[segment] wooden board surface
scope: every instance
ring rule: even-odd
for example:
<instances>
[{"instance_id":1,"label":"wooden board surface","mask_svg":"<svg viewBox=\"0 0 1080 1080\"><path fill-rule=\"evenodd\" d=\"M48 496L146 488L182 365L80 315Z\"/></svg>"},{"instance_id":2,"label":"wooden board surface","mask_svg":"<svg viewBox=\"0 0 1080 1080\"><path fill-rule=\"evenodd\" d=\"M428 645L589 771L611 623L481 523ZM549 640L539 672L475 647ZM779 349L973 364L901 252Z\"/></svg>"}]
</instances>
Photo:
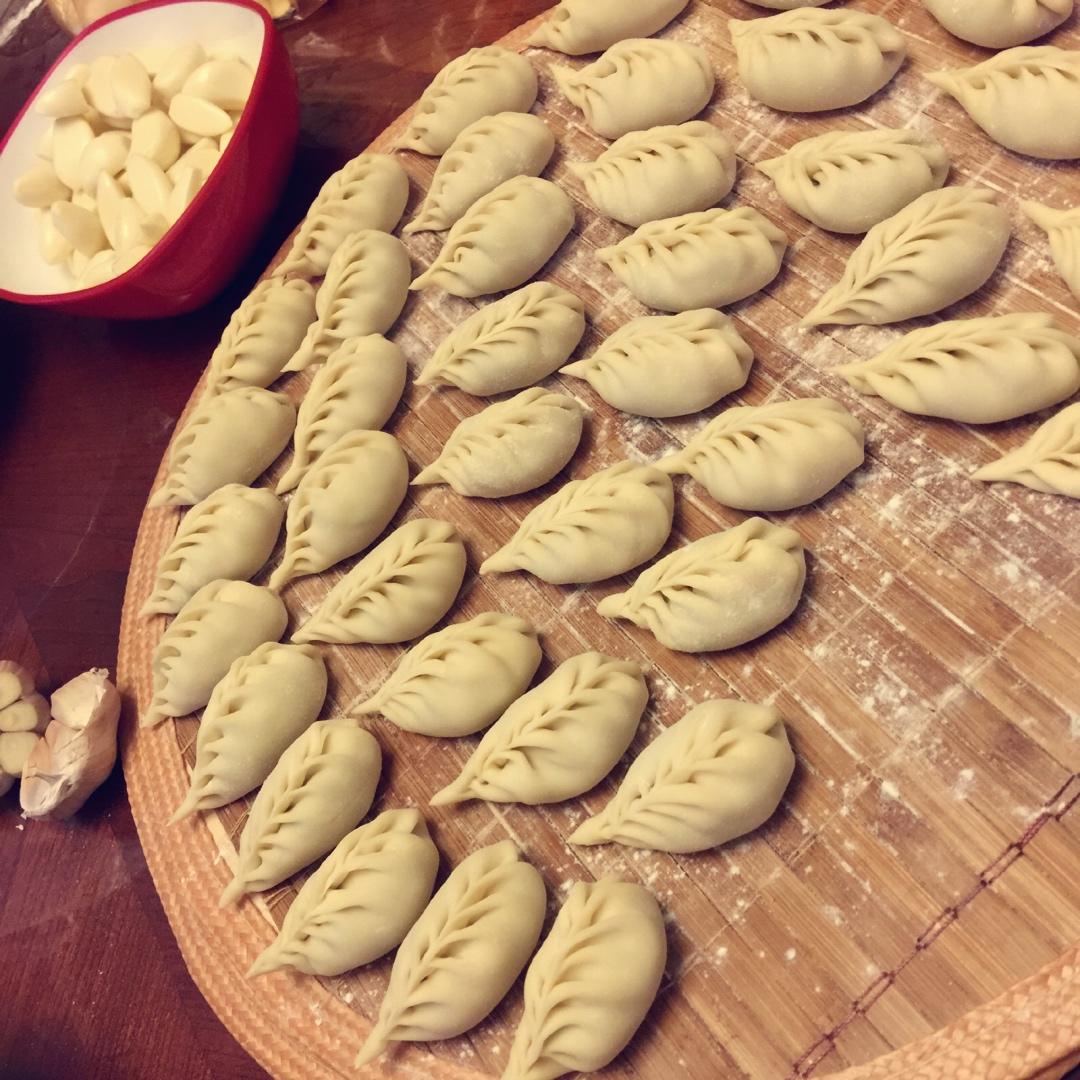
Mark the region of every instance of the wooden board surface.
<instances>
[{"instance_id":1,"label":"wooden board surface","mask_svg":"<svg viewBox=\"0 0 1080 1080\"><path fill-rule=\"evenodd\" d=\"M904 29L911 57L896 80L862 109L815 118L781 116L750 102L737 80L725 20L751 14L738 0L708 6L697 1L663 36L704 44L719 70L718 93L706 115L731 135L741 156L737 189L724 205L752 204L784 228L793 242L781 275L765 291L729 310L757 355L749 384L725 404L824 394L842 399L867 426L868 464L817 505L770 518L795 526L810 550L808 591L796 616L763 640L704 658L672 654L632 627L598 618L594 603L627 581L577 588L547 586L523 574L479 580L474 568L510 535L526 511L554 488L495 503L462 499L442 488L415 490L396 521L430 515L453 521L466 539L471 567L451 622L494 608L529 616L541 632L547 670L585 647L645 661L653 697L632 753L699 700L718 695L775 702L787 718L800 765L779 813L756 834L713 853L675 857L611 847L570 849L562 838L609 797L623 769L583 799L545 808L469 805L425 811L447 865L481 844L512 837L545 875L553 911L571 881L612 873L655 890L669 919L670 960L659 1000L632 1047L605 1076L698 1078L824 1075L925 1038L1066 954L1031 993L1045 1004L1047 984L1074 991L1080 919L1076 866L1080 696L1074 668L1080 649L1080 505L1013 487L975 485L969 472L1024 439L1044 416L980 429L910 417L851 391L827 370L834 364L872 355L902 329L800 330L797 319L838 275L855 241L821 233L787 210L751 163L832 127L913 125L934 132L953 156L953 182L978 182L999 191L1016 229L1004 262L987 287L949 312L950 317L1041 309L1080 331L1075 305L1051 268L1042 235L1018 212L1018 197L1076 203L1076 165L1038 165L995 148L921 73L978 59L979 51L953 41L915 3L865 1ZM381 998L390 960L340 978L319 981L285 971L247 984L242 972L274 933L295 892L296 881L229 912L216 908L248 804L164 828L186 785L197 725L191 718L128 736L124 755L132 804L150 867L192 973L239 1040L277 1076L345 1075ZM549 175L574 197L578 227L542 275L582 296L591 322L579 356L641 310L593 253L628 231L591 211L565 161L592 157L604 147L557 92L547 68L567 58L529 49L542 78L539 111L560 137ZM585 438L566 475L580 477L622 458L650 460L680 444L716 411L679 421L642 420L615 413L578 380L564 382L589 408ZM461 1040L398 1051L369 1075L468 1078L499 1075L521 1004L516 989L485 1023ZM180 514L156 509L144 515L129 582L119 661L123 689L141 710L150 698L149 656L166 623L135 618ZM426 740L372 719L388 761L375 808L421 804L455 775L476 742ZM464 393L411 387L390 425L416 468L430 462L456 423L485 404ZM433 292L412 297L392 334L416 370L474 305ZM332 681L326 716L343 713L381 681L402 650L396 647L326 648ZM669 549L741 519L683 477ZM1028 1056L1033 1066L1053 1065L1080 1042L1080 1017L1058 1005L1054 1035L1040 1029ZM341 569L292 586L283 594L296 626L340 576ZM407 153L400 158L414 179L412 214L435 162ZM442 238L426 233L406 240L418 269L432 260ZM992 1012L952 1031L993 1031ZM302 374L281 384L297 400L310 379ZM1054 40L1076 42L1076 17ZM389 149L401 120L373 145Z\"/></svg>"}]
</instances>

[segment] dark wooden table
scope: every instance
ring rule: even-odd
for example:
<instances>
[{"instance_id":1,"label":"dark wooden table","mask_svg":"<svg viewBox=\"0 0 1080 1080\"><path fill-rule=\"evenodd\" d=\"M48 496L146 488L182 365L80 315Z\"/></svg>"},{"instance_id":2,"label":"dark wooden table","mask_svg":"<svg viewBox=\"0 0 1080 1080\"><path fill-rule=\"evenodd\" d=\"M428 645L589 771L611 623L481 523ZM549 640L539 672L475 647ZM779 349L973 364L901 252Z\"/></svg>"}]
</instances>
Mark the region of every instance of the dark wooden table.
<instances>
[{"instance_id":1,"label":"dark wooden table","mask_svg":"<svg viewBox=\"0 0 1080 1080\"><path fill-rule=\"evenodd\" d=\"M265 241L226 293L202 312L164 323L122 324L53 315L0 304L0 657L22 660L47 691L93 665L114 668L122 600L130 553L148 489L172 428L229 315L329 173L362 148L417 97L436 69L469 47L492 41L548 5L542 0L333 0L285 35L300 78L303 113L300 149L286 195ZM14 793L0 801L0 1071L3 1080L172 1078L241 1080L266 1075L233 1040L202 999L186 970L148 876L118 769L72 824L22 823ZM0 0L0 130L5 127L66 41L38 0Z\"/></svg>"}]
</instances>

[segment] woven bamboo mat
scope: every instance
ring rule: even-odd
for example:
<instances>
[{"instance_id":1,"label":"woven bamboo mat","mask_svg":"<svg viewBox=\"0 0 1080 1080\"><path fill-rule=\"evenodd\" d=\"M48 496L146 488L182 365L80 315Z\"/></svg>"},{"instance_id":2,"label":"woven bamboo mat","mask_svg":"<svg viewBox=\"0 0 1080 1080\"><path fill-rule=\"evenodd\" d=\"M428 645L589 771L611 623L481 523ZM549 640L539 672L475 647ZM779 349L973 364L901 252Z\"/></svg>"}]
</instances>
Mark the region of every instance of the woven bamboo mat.
<instances>
[{"instance_id":1,"label":"woven bamboo mat","mask_svg":"<svg viewBox=\"0 0 1080 1080\"><path fill-rule=\"evenodd\" d=\"M806 1077L838 1072L851 1077L1059 1076L1080 1044L1080 914L1077 858L1080 739L1080 505L1011 486L982 487L967 478L974 468L1025 439L1043 417L980 429L910 417L851 391L828 367L874 353L901 330L856 328L827 333L796 328L797 318L838 274L855 241L818 232L787 210L750 164L833 126L912 125L933 131L953 155L953 182L976 182L998 190L1015 223L1014 239L993 281L949 316L1044 309L1078 332L1077 310L1052 269L1043 238L1018 212L1018 197L1074 204L1080 191L1076 165L1043 166L997 150L921 74L979 58L907 0L862 3L902 27L912 55L897 79L864 108L837 116L783 117L750 102L737 80L725 20L752 14L740 1L696 2L664 35L705 45L721 77L709 116L734 138L741 161L734 203L752 203L785 229L793 242L780 277L731 313L758 356L740 403L819 394L836 396L860 416L868 432L868 464L815 506L776 516L800 531L811 554L808 591L796 616L766 639L708 658L670 654L637 629L596 617L595 601L626 582L560 589L521 575L479 580L474 570L546 491L494 503L461 499L441 488L418 489L399 517L430 515L455 522L468 543L471 570L451 620L498 608L530 617L542 633L546 670L587 647L646 662L652 695L635 751L700 699L724 695L777 703L787 719L800 765L780 812L755 835L714 852L684 858L604 847L571 849L562 838L609 797L622 770L583 799L547 808L468 805L425 811L448 864L481 844L512 837L545 875L554 909L570 881L612 873L650 886L670 919L670 962L659 1000L633 1045L604 1075L631 1078ZM389 960L336 980L279 973L248 983L242 973L273 934L295 892L295 882L224 913L217 908L247 804L165 828L186 786L197 726L188 718L152 731L126 730L125 763L132 806L151 871L192 974L226 1025L278 1077L346 1076L385 986ZM579 356L640 309L593 255L626 231L592 212L565 164L603 149L556 91L547 67L565 59L531 49L542 83L539 111L560 137L549 172L576 201L578 227L544 274L584 298L591 324ZM180 514L156 509L145 514L132 562L121 640L120 680L133 714L150 700L150 656L165 623L135 618ZM516 990L480 1028L453 1043L403 1049L366 1075L470 1080L499 1074L520 1008ZM650 459L684 441L707 417L659 423L616 414L577 380L564 386L590 407L586 438L568 473L581 476L621 458ZM420 804L457 774L474 740L428 741L372 719L388 763L375 808ZM430 462L455 424L484 404L461 392L410 388L390 427L416 467ZM412 296L393 334L416 369L473 305L437 294ZM332 684L326 715L337 715L379 683L402 650L396 647L327 648ZM680 482L673 545L739 521L685 478ZM339 576L334 572L290 586L284 595L295 625ZM415 183L410 215L430 180L433 161L402 155ZM418 268L435 256L441 238L426 233L407 240ZM299 375L283 386L297 400L309 379ZM400 119L373 146L387 150L403 123ZM1075 18L1054 40L1077 42ZM505 39L520 46L527 26Z\"/></svg>"}]
</instances>

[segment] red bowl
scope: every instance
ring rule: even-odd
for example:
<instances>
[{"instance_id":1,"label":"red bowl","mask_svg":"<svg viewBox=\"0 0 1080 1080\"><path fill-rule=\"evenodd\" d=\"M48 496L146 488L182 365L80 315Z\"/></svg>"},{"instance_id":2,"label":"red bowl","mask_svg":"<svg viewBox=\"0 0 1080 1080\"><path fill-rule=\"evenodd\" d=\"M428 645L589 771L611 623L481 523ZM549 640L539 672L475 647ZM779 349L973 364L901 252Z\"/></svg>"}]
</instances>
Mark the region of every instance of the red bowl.
<instances>
[{"instance_id":1,"label":"red bowl","mask_svg":"<svg viewBox=\"0 0 1080 1080\"><path fill-rule=\"evenodd\" d=\"M0 298L80 315L132 319L162 318L197 309L221 291L250 252L278 200L292 162L298 130L299 110L296 76L280 36L265 9L247 0L152 0L104 16L72 40L28 100L0 144L0 230L4 250L0 265ZM37 95L60 80L72 64L157 43L180 43L194 38L210 51L215 44L228 43L253 66L255 74L250 96L227 148L190 206L140 262L121 276L91 288L74 289L65 266L48 266L38 253L36 213L14 201L12 182L36 162L35 146L51 121L32 110Z\"/></svg>"}]
</instances>

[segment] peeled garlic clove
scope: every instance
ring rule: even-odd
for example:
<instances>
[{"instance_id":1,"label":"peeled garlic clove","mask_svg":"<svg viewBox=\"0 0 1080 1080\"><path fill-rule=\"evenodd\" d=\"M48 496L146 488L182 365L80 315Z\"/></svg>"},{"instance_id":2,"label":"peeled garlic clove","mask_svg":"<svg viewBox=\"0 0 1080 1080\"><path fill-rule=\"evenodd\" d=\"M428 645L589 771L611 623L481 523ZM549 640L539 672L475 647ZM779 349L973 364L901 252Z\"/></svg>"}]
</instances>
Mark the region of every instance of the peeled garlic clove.
<instances>
[{"instance_id":1,"label":"peeled garlic clove","mask_svg":"<svg viewBox=\"0 0 1080 1080\"><path fill-rule=\"evenodd\" d=\"M115 177L124 167L131 147L131 136L121 131L109 131L96 137L84 150L81 156L78 170L79 174L79 187L86 191L95 191L99 176L105 173Z\"/></svg>"},{"instance_id":2,"label":"peeled garlic clove","mask_svg":"<svg viewBox=\"0 0 1080 1080\"><path fill-rule=\"evenodd\" d=\"M171 222L161 213L148 215L144 220L142 226L144 243L150 246L155 245L169 229ZM136 244L131 246L140 246Z\"/></svg>"},{"instance_id":3,"label":"peeled garlic clove","mask_svg":"<svg viewBox=\"0 0 1080 1080\"><path fill-rule=\"evenodd\" d=\"M180 171L186 167L191 167L199 171L205 180L216 165L220 155L217 144L207 137L198 141L180 156L174 164L167 172L168 179L175 182Z\"/></svg>"},{"instance_id":4,"label":"peeled garlic clove","mask_svg":"<svg viewBox=\"0 0 1080 1080\"><path fill-rule=\"evenodd\" d=\"M118 277L132 269L152 250L150 245L143 244L133 246L115 254L113 261L114 276Z\"/></svg>"},{"instance_id":5,"label":"peeled garlic clove","mask_svg":"<svg viewBox=\"0 0 1080 1080\"><path fill-rule=\"evenodd\" d=\"M35 101L34 108L38 114L54 118L62 118L80 116L90 108L80 84L71 78L67 78L41 93Z\"/></svg>"},{"instance_id":6,"label":"peeled garlic clove","mask_svg":"<svg viewBox=\"0 0 1080 1080\"><path fill-rule=\"evenodd\" d=\"M172 99L169 106L169 117L181 130L202 137L218 137L232 128L232 120L227 111L205 99L178 92Z\"/></svg>"},{"instance_id":7,"label":"peeled garlic clove","mask_svg":"<svg viewBox=\"0 0 1080 1080\"><path fill-rule=\"evenodd\" d=\"M12 776L20 776L23 771L24 764L40 738L35 732L0 732L0 771Z\"/></svg>"},{"instance_id":8,"label":"peeled garlic clove","mask_svg":"<svg viewBox=\"0 0 1080 1080\"><path fill-rule=\"evenodd\" d=\"M223 134L218 141L219 152L224 153L232 139L236 127L233 128Z\"/></svg>"},{"instance_id":9,"label":"peeled garlic clove","mask_svg":"<svg viewBox=\"0 0 1080 1080\"><path fill-rule=\"evenodd\" d=\"M43 731L49 720L49 709L48 704L42 695L32 691L0 710L0 732L32 732L39 733Z\"/></svg>"},{"instance_id":10,"label":"peeled garlic clove","mask_svg":"<svg viewBox=\"0 0 1080 1080\"><path fill-rule=\"evenodd\" d=\"M110 248L105 248L91 257L77 281L78 288L91 288L104 283L116 276L114 265L115 254Z\"/></svg>"},{"instance_id":11,"label":"peeled garlic clove","mask_svg":"<svg viewBox=\"0 0 1080 1080\"><path fill-rule=\"evenodd\" d=\"M117 230L117 242L114 246L116 250L121 252L145 243L143 232L143 224L147 216L133 198L124 198L119 207Z\"/></svg>"},{"instance_id":12,"label":"peeled garlic clove","mask_svg":"<svg viewBox=\"0 0 1080 1080\"><path fill-rule=\"evenodd\" d=\"M73 191L70 201L76 206L96 214L97 212L95 196L89 192L81 191Z\"/></svg>"},{"instance_id":13,"label":"peeled garlic clove","mask_svg":"<svg viewBox=\"0 0 1080 1080\"><path fill-rule=\"evenodd\" d=\"M190 95L204 99L226 110L242 109L250 94L253 78L250 68L240 60L214 59L206 62L195 69L183 84L181 91L184 95Z\"/></svg>"},{"instance_id":14,"label":"peeled garlic clove","mask_svg":"<svg viewBox=\"0 0 1080 1080\"><path fill-rule=\"evenodd\" d=\"M37 142L35 148L35 154L38 158L51 162L53 155L53 126L51 125L42 133Z\"/></svg>"},{"instance_id":15,"label":"peeled garlic clove","mask_svg":"<svg viewBox=\"0 0 1080 1080\"><path fill-rule=\"evenodd\" d=\"M159 164L141 155L131 154L128 159L125 175L131 187L132 195L142 210L147 214L164 213L167 207L172 185Z\"/></svg>"},{"instance_id":16,"label":"peeled garlic clove","mask_svg":"<svg viewBox=\"0 0 1080 1080\"><path fill-rule=\"evenodd\" d=\"M112 89L118 115L132 120L142 115L150 109L152 92L150 77L145 69L136 57L129 53L116 57L111 71Z\"/></svg>"},{"instance_id":17,"label":"peeled garlic clove","mask_svg":"<svg viewBox=\"0 0 1080 1080\"><path fill-rule=\"evenodd\" d=\"M26 668L14 661L2 660L0 664L0 708L4 708L22 698L35 694L36 690L34 679Z\"/></svg>"},{"instance_id":18,"label":"peeled garlic clove","mask_svg":"<svg viewBox=\"0 0 1080 1080\"><path fill-rule=\"evenodd\" d=\"M116 60L115 56L100 56L91 62L83 90L84 95L91 106L106 116L120 116L115 96L112 75Z\"/></svg>"},{"instance_id":19,"label":"peeled garlic clove","mask_svg":"<svg viewBox=\"0 0 1080 1080\"><path fill-rule=\"evenodd\" d=\"M164 44L151 44L133 49L132 54L151 77L156 76L164 67L175 50L175 46Z\"/></svg>"},{"instance_id":20,"label":"peeled garlic clove","mask_svg":"<svg viewBox=\"0 0 1080 1080\"><path fill-rule=\"evenodd\" d=\"M38 249L41 256L48 265L56 265L68 259L73 249L66 239L58 232L53 221L50 210L43 210L38 212Z\"/></svg>"},{"instance_id":21,"label":"peeled garlic clove","mask_svg":"<svg viewBox=\"0 0 1080 1080\"><path fill-rule=\"evenodd\" d=\"M176 222L190 204L202 186L203 178L200 171L189 166L184 166L176 175L166 211L166 217L170 223Z\"/></svg>"},{"instance_id":22,"label":"peeled garlic clove","mask_svg":"<svg viewBox=\"0 0 1080 1080\"><path fill-rule=\"evenodd\" d=\"M95 192L99 217L108 243L114 249L119 247L119 223L120 209L125 197L123 190L115 177L103 171L99 176Z\"/></svg>"},{"instance_id":23,"label":"peeled garlic clove","mask_svg":"<svg viewBox=\"0 0 1080 1080\"><path fill-rule=\"evenodd\" d=\"M145 113L133 122L131 132L131 153L140 155L154 162L163 170L169 169L176 161L180 154L181 146L180 132L164 111L154 109Z\"/></svg>"},{"instance_id":24,"label":"peeled garlic clove","mask_svg":"<svg viewBox=\"0 0 1080 1080\"><path fill-rule=\"evenodd\" d=\"M61 202L54 203L51 209L52 218L58 232L71 244L75 251L83 255L88 259L106 246L107 241L98 216L93 212L71 202Z\"/></svg>"},{"instance_id":25,"label":"peeled garlic clove","mask_svg":"<svg viewBox=\"0 0 1080 1080\"><path fill-rule=\"evenodd\" d=\"M188 42L174 49L152 81L152 86L165 101L170 101L173 96L179 92L189 76L206 60L206 53L198 42Z\"/></svg>"},{"instance_id":26,"label":"peeled garlic clove","mask_svg":"<svg viewBox=\"0 0 1080 1080\"><path fill-rule=\"evenodd\" d=\"M77 189L79 181L79 166L82 153L95 137L94 130L83 116L58 119L53 126L52 153L53 166L61 182L71 189Z\"/></svg>"},{"instance_id":27,"label":"peeled garlic clove","mask_svg":"<svg viewBox=\"0 0 1080 1080\"><path fill-rule=\"evenodd\" d=\"M50 206L54 202L68 199L71 191L62 183L51 165L43 162L32 167L18 178L13 186L13 193L15 200L24 206L41 209Z\"/></svg>"},{"instance_id":28,"label":"peeled garlic clove","mask_svg":"<svg viewBox=\"0 0 1080 1080\"><path fill-rule=\"evenodd\" d=\"M84 270L89 261L88 257L75 249L72 249L67 259L67 263L70 274L77 280Z\"/></svg>"}]
</instances>

